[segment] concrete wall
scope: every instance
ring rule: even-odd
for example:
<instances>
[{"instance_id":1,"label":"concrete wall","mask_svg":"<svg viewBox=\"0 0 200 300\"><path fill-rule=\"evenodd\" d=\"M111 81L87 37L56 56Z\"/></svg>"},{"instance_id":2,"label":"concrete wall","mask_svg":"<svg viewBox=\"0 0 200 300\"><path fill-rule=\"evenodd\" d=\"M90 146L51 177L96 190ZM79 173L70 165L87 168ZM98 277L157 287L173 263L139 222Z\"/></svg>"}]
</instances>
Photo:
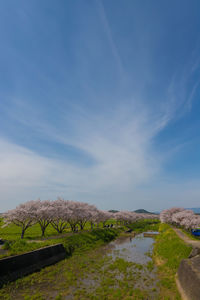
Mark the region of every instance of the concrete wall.
<instances>
[{"instance_id":1,"label":"concrete wall","mask_svg":"<svg viewBox=\"0 0 200 300\"><path fill-rule=\"evenodd\" d=\"M194 300L200 300L200 255L197 255L191 258L182 260L179 267L177 274L178 283L179 283L181 289L184 293L186 295L185 299Z\"/></svg>"},{"instance_id":2,"label":"concrete wall","mask_svg":"<svg viewBox=\"0 0 200 300\"><path fill-rule=\"evenodd\" d=\"M62 244L57 244L43 248L33 251L20 255L13 256L6 258L0 259L0 288L6 282L15 280L23 276L39 270L44 267L55 263L65 258L66 257L66 253L65 249Z\"/></svg>"}]
</instances>

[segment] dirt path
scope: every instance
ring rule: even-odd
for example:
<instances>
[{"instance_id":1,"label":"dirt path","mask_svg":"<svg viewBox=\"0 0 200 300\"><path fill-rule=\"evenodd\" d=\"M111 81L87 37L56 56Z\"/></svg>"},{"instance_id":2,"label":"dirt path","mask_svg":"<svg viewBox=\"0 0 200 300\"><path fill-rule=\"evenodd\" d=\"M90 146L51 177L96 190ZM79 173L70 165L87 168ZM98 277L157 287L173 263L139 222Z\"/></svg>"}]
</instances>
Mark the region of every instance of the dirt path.
<instances>
[{"instance_id":1,"label":"dirt path","mask_svg":"<svg viewBox=\"0 0 200 300\"><path fill-rule=\"evenodd\" d=\"M190 238L181 230L177 228L172 227L174 228L173 229L182 240L189 244L193 247L195 247L200 248L200 240L198 241L199 240L194 240Z\"/></svg>"}]
</instances>

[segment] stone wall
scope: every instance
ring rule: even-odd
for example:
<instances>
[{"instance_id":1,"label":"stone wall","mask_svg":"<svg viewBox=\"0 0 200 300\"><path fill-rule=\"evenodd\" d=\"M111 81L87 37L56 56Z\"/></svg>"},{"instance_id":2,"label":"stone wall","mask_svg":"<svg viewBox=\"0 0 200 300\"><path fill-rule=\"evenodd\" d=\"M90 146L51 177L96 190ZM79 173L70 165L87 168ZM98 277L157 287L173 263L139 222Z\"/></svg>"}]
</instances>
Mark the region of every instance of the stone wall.
<instances>
[{"instance_id":1,"label":"stone wall","mask_svg":"<svg viewBox=\"0 0 200 300\"><path fill-rule=\"evenodd\" d=\"M179 267L177 275L178 282L182 291L183 291L186 296L185 299L194 300L200 300L200 256L199 254L195 256L194 257L182 260Z\"/></svg>"},{"instance_id":2,"label":"stone wall","mask_svg":"<svg viewBox=\"0 0 200 300\"><path fill-rule=\"evenodd\" d=\"M39 270L44 267L55 263L65 258L66 256L66 252L64 246L61 244L54 245L43 248L23 254L0 259L0 287L7 282L15 280L21 277L31 273Z\"/></svg>"}]
</instances>

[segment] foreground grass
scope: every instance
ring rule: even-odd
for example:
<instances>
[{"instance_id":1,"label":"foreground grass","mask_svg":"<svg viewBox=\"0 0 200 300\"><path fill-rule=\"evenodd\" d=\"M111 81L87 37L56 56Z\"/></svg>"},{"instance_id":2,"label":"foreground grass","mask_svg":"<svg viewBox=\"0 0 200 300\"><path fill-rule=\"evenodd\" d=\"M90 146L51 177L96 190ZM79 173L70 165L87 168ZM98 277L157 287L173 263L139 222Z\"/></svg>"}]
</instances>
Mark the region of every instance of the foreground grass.
<instances>
[{"instance_id":1,"label":"foreground grass","mask_svg":"<svg viewBox=\"0 0 200 300\"><path fill-rule=\"evenodd\" d=\"M170 226L166 224L160 224L159 229L160 235L156 239L154 247L153 256L154 260L158 266L158 271L160 279L160 287L161 299L170 299L168 300L177 299L181 299L176 287L175 279L175 275L180 264L181 260L187 258L192 248L184 243L176 234Z\"/></svg>"},{"instance_id":2,"label":"foreground grass","mask_svg":"<svg viewBox=\"0 0 200 300\"><path fill-rule=\"evenodd\" d=\"M58 292L63 290L68 293L70 291L70 287L76 282L78 276L80 276L83 272L87 272L87 255L88 250L92 251L102 245L116 238L121 231L118 229L97 229L90 232L75 234L66 238L62 241L67 253L68 257L71 256L71 257L60 262L55 265L42 269L41 271L27 276L5 286L0 291L0 299L37 299L61 299ZM93 259L90 263L94 263ZM50 292L50 295L46 295Z\"/></svg>"},{"instance_id":3,"label":"foreground grass","mask_svg":"<svg viewBox=\"0 0 200 300\"><path fill-rule=\"evenodd\" d=\"M79 300L94 299L112 300L115 299L137 300L142 299L157 299L156 282L153 273L153 267L151 263L143 265L128 261L120 257L112 258L112 256L105 255L111 250L110 245L104 244L115 238L120 232L120 230L112 229L101 229L88 233L76 234L70 237L65 242L69 249L73 248L72 256L52 266L45 268L39 272L32 274L7 285L0 290L0 299L10 300L13 299L17 300L22 299L26 300L69 299Z\"/></svg>"},{"instance_id":4,"label":"foreground grass","mask_svg":"<svg viewBox=\"0 0 200 300\"><path fill-rule=\"evenodd\" d=\"M163 224L150 220L146 220L142 222L137 222L133 224L134 231L139 232L149 230L155 230L159 228L160 234L156 239L153 252L153 258L157 266L157 271L154 266L151 260L146 265L142 265L127 261L117 256L113 261L111 256L104 255L110 250L104 244L114 239L121 233L120 229L96 229L90 232L82 232L65 237L60 240L63 243L68 255L68 258L52 266L45 268L39 272L27 276L5 286L0 291L0 299L11 300L11 299L38 300L55 299L59 300L64 299L106 299L133 299L137 300L141 299L178 300L180 297L175 285L175 275L181 260L188 257L192 247L187 246L175 233L169 225ZM157 272L159 276L158 281L154 272Z\"/></svg>"}]
</instances>

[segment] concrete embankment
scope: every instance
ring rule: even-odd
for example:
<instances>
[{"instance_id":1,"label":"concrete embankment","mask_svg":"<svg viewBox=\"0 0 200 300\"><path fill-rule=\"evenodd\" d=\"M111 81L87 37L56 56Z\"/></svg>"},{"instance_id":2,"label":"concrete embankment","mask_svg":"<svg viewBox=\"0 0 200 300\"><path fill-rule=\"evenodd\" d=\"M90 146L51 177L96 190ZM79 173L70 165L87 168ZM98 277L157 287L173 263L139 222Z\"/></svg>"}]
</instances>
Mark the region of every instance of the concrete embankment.
<instances>
[{"instance_id":1,"label":"concrete embankment","mask_svg":"<svg viewBox=\"0 0 200 300\"><path fill-rule=\"evenodd\" d=\"M181 261L177 274L177 276L178 286L183 297L183 299L194 300L199 300L200 298L200 255L198 255L194 257L189 259L185 259Z\"/></svg>"},{"instance_id":2,"label":"concrete embankment","mask_svg":"<svg viewBox=\"0 0 200 300\"><path fill-rule=\"evenodd\" d=\"M65 258L66 256L66 252L64 246L61 244L54 245L43 248L23 254L0 259L0 287L7 282L15 280L21 277L31 273L39 270L44 267L55 263Z\"/></svg>"},{"instance_id":3,"label":"concrete embankment","mask_svg":"<svg viewBox=\"0 0 200 300\"><path fill-rule=\"evenodd\" d=\"M182 260L178 269L176 281L177 282L177 286L181 294L183 300L200 300L200 241L196 241L191 239L179 229L174 228L175 231L181 239L182 239L193 247L192 251L188 259L184 259Z\"/></svg>"}]
</instances>

